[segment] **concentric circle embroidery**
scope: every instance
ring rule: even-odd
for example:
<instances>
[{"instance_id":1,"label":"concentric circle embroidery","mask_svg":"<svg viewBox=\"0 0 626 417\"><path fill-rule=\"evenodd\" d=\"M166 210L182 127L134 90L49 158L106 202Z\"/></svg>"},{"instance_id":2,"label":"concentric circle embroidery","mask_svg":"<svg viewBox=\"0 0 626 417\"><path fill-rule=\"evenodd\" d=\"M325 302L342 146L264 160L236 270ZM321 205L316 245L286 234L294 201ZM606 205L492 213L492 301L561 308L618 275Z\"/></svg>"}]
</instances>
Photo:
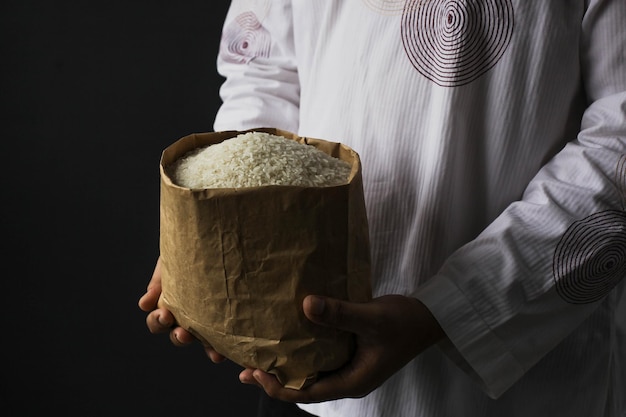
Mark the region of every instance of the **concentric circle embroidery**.
<instances>
[{"instance_id":1,"label":"concentric circle embroidery","mask_svg":"<svg viewBox=\"0 0 626 417\"><path fill-rule=\"evenodd\" d=\"M553 274L558 294L568 303L577 304L586 304L600 300L626 276L626 212L618 211L605 211L590 216L571 225L558 244L554 254L553 263Z\"/></svg>"},{"instance_id":2,"label":"concentric circle embroidery","mask_svg":"<svg viewBox=\"0 0 626 417\"><path fill-rule=\"evenodd\" d=\"M404 10L405 0L363 0L366 6L375 11L381 14L388 15L399 15Z\"/></svg>"},{"instance_id":3,"label":"concentric circle embroidery","mask_svg":"<svg viewBox=\"0 0 626 417\"><path fill-rule=\"evenodd\" d=\"M513 7L510 0L407 0L402 17L401 34L404 48L411 63L423 76L441 86L459 86L472 82L493 67L499 60L507 49L513 33L514 21Z\"/></svg>"},{"instance_id":4,"label":"concentric circle embroidery","mask_svg":"<svg viewBox=\"0 0 626 417\"><path fill-rule=\"evenodd\" d=\"M269 56L271 45L271 37L269 33L262 25L253 12L244 12L236 17L231 23L226 26L223 33L220 47L222 51L222 56L225 61L235 63L247 63L258 57L265 57Z\"/></svg>"}]
</instances>

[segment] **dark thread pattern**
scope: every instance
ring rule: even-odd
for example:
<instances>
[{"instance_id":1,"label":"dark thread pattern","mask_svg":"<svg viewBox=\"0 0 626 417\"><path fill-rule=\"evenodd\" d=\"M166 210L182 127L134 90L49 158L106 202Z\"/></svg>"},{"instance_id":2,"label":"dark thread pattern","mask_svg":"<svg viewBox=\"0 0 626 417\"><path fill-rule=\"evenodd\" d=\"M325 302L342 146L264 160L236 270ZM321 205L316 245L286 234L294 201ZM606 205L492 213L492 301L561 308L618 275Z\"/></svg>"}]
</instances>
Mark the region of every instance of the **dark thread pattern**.
<instances>
[{"instance_id":1,"label":"dark thread pattern","mask_svg":"<svg viewBox=\"0 0 626 417\"><path fill-rule=\"evenodd\" d=\"M401 33L404 49L412 64L423 76L441 86L455 87L472 82L489 70L498 62L508 47L513 33L514 23L514 14L511 0L407 0L402 16Z\"/></svg>"},{"instance_id":2,"label":"dark thread pattern","mask_svg":"<svg viewBox=\"0 0 626 417\"><path fill-rule=\"evenodd\" d=\"M268 31L263 27L261 23L253 12L245 12L236 17L225 29L223 33L220 47L222 52L223 59L228 62L240 64L246 64L258 57L269 57L271 46L271 37Z\"/></svg>"},{"instance_id":3,"label":"dark thread pattern","mask_svg":"<svg viewBox=\"0 0 626 417\"><path fill-rule=\"evenodd\" d=\"M553 275L558 293L566 302L574 304L585 304L592 303L601 299L613 289L626 275L626 212L615 210L611 210L594 214L571 225L561 239L556 248L553 260Z\"/></svg>"}]
</instances>

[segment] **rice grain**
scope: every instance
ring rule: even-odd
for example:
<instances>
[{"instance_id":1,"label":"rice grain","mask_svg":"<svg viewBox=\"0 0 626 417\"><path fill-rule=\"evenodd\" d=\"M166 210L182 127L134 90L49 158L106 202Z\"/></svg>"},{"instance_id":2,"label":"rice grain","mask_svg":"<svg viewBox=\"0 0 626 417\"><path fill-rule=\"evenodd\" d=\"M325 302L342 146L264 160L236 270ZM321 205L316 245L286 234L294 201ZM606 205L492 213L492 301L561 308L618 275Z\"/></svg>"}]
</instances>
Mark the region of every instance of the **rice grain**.
<instances>
[{"instance_id":1,"label":"rice grain","mask_svg":"<svg viewBox=\"0 0 626 417\"><path fill-rule=\"evenodd\" d=\"M177 185L193 189L255 187L273 185L285 185L311 187L321 187L338 185L347 183L351 169L351 164L331 156L313 146L302 144L284 137L262 132L247 132L217 144L196 149L180 157L169 169L171 179Z\"/></svg>"}]
</instances>

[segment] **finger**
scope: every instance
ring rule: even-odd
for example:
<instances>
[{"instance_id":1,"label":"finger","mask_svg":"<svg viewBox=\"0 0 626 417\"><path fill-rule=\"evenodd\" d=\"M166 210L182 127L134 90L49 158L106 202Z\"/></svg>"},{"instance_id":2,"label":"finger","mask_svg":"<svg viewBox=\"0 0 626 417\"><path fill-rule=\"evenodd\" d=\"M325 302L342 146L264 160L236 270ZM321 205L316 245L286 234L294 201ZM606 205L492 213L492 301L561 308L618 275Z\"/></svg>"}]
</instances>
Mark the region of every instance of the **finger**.
<instances>
[{"instance_id":1,"label":"finger","mask_svg":"<svg viewBox=\"0 0 626 417\"><path fill-rule=\"evenodd\" d=\"M239 374L239 378L242 383L250 385L255 385L262 388L261 384L259 383L253 375L254 369L252 368L246 368Z\"/></svg>"},{"instance_id":2,"label":"finger","mask_svg":"<svg viewBox=\"0 0 626 417\"><path fill-rule=\"evenodd\" d=\"M260 386L270 397L283 401L294 402L308 402L305 398L309 399L304 392L298 390L286 388L279 382L275 375L270 374L255 368L252 373L253 380L256 381L256 385Z\"/></svg>"},{"instance_id":3,"label":"finger","mask_svg":"<svg viewBox=\"0 0 626 417\"><path fill-rule=\"evenodd\" d=\"M158 301L162 290L161 283L161 261L159 256L156 265L151 278L148 285L146 293L140 298L138 304L141 310L148 312L154 310L157 306Z\"/></svg>"},{"instance_id":4,"label":"finger","mask_svg":"<svg viewBox=\"0 0 626 417\"><path fill-rule=\"evenodd\" d=\"M151 333L157 334L160 333L164 333L170 331L172 327L175 323L175 319L171 312L165 309L157 309L152 311L148 314L146 318L146 322L147 326Z\"/></svg>"},{"instance_id":5,"label":"finger","mask_svg":"<svg viewBox=\"0 0 626 417\"><path fill-rule=\"evenodd\" d=\"M147 290L145 294L140 297L138 304L139 308L143 311L148 312L154 310L157 306L161 291L159 288L152 287Z\"/></svg>"},{"instance_id":6,"label":"finger","mask_svg":"<svg viewBox=\"0 0 626 417\"><path fill-rule=\"evenodd\" d=\"M275 375L257 369L244 371L245 375L240 375L240 378L244 378L248 383L257 385L264 389L268 396L279 400L288 402L307 403L319 402L341 398L354 397L361 395L355 395L347 390L345 381L341 380L341 376L334 376L322 379L306 388L299 390L284 387L278 380ZM256 382L249 380L251 372L253 378Z\"/></svg>"},{"instance_id":7,"label":"finger","mask_svg":"<svg viewBox=\"0 0 626 417\"><path fill-rule=\"evenodd\" d=\"M342 398L357 398L365 396L375 388L368 380L366 368L350 363L338 371L322 377L303 391L304 396L296 400L299 402L318 402L332 400ZM292 395L290 392L285 394Z\"/></svg>"},{"instance_id":8,"label":"finger","mask_svg":"<svg viewBox=\"0 0 626 417\"><path fill-rule=\"evenodd\" d=\"M358 334L362 334L371 331L381 319L378 313L378 309L374 303L356 303L325 297L309 295L303 301L303 310L308 319L318 324L328 326Z\"/></svg>"},{"instance_id":9,"label":"finger","mask_svg":"<svg viewBox=\"0 0 626 417\"><path fill-rule=\"evenodd\" d=\"M169 334L170 340L174 345L178 347L182 347L187 346L194 342L195 340L194 336L187 331L181 327L176 327L171 330Z\"/></svg>"},{"instance_id":10,"label":"finger","mask_svg":"<svg viewBox=\"0 0 626 417\"><path fill-rule=\"evenodd\" d=\"M219 363L224 362L227 358L216 351L210 346L204 346L205 351L210 360L215 363Z\"/></svg>"}]
</instances>

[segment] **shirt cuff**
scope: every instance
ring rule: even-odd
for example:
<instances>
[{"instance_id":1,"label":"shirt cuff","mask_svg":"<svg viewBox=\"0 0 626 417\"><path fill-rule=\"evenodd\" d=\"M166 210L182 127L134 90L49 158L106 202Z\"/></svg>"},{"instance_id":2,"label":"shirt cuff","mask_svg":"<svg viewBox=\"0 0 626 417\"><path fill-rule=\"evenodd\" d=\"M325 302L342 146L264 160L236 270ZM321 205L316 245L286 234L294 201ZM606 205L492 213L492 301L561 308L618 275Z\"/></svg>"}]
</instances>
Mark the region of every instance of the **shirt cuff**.
<instances>
[{"instance_id":1,"label":"shirt cuff","mask_svg":"<svg viewBox=\"0 0 626 417\"><path fill-rule=\"evenodd\" d=\"M447 336L447 340L442 341L439 346L447 356L469 375L478 382L485 393L494 399L500 396L524 374L524 370L520 363L515 359L505 344L494 332L476 311L460 289L446 276L438 275L419 288L413 296L425 304L437 320Z\"/></svg>"}]
</instances>

